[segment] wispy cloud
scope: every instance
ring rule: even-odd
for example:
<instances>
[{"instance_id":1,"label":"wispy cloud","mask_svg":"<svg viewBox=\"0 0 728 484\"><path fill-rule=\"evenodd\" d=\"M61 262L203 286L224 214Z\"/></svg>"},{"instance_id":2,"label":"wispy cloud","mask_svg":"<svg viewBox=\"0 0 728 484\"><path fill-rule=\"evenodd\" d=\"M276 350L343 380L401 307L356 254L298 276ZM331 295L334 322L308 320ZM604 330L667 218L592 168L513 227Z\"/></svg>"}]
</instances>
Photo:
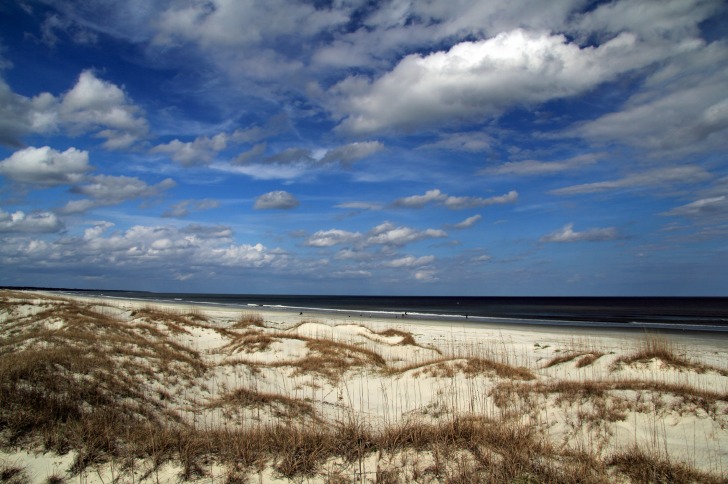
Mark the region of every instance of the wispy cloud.
<instances>
[{"instance_id":1,"label":"wispy cloud","mask_svg":"<svg viewBox=\"0 0 728 484\"><path fill-rule=\"evenodd\" d=\"M486 198L481 197L463 196L451 196L441 192L439 189L428 190L424 195L416 195L400 198L393 202L393 207L408 208L421 208L431 203L435 203L446 207L453 210L470 208L483 207L490 205L512 203L518 200L518 193L515 191L511 191L504 195Z\"/></svg>"},{"instance_id":2,"label":"wispy cloud","mask_svg":"<svg viewBox=\"0 0 728 484\"><path fill-rule=\"evenodd\" d=\"M509 162L482 170L482 174L525 176L552 175L585 167L596 163L598 159L604 157L604 154L596 153L589 153L575 156L561 161L547 161L529 160Z\"/></svg>"},{"instance_id":3,"label":"wispy cloud","mask_svg":"<svg viewBox=\"0 0 728 484\"><path fill-rule=\"evenodd\" d=\"M540 242L555 242L559 243L580 242L593 242L608 241L617 239L619 235L617 229L613 227L603 228L594 228L585 230L581 232L577 232L573 230L574 223L569 223L561 229L546 235L540 238Z\"/></svg>"},{"instance_id":4,"label":"wispy cloud","mask_svg":"<svg viewBox=\"0 0 728 484\"><path fill-rule=\"evenodd\" d=\"M712 177L710 173L698 166L680 166L678 167L671 167L654 169L649 171L631 174L620 179L577 185L558 189L551 191L552 194L561 195L569 195L584 194L638 187L645 187L665 185L669 186L677 184L687 184L705 181Z\"/></svg>"}]
</instances>

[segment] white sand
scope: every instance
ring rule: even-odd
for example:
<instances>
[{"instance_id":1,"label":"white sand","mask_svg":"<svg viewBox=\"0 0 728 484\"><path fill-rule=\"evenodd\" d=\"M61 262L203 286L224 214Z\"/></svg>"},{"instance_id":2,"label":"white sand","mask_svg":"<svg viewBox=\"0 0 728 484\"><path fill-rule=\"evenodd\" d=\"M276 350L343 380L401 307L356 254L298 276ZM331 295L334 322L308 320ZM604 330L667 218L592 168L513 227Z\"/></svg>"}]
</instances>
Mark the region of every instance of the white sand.
<instances>
[{"instance_id":1,"label":"white sand","mask_svg":"<svg viewBox=\"0 0 728 484\"><path fill-rule=\"evenodd\" d=\"M255 424L275 420L281 408L205 408L201 403L214 401L238 387L309 401L321 419L332 422L354 419L375 427L415 419L435 422L454 415L474 414L497 418L522 410L521 420L537 426L556 444L604 455L637 444L713 473L728 473L728 401L719 400L712 413L668 393L615 388L601 402L621 414L613 422L585 418L599 410L589 398L562 399L557 393L532 395L539 403L528 409L517 402L507 409L497 406L492 391L509 379L491 371L469 374L462 368L474 358L530 369L536 379L521 384L547 384L566 381L626 382L635 380L693 387L728 395L728 377L715 372L672 367L657 359L611 367L617 358L634 353L646 337L638 332L601 331L592 329L458 324L446 321L352 317L346 314L253 310L265 320L265 327L234 330L268 336L274 340L264 349L231 346L232 338L215 328L230 329L243 313L254 312L209 306L153 303L156 309L204 314L206 325L185 327L186 333L169 335L173 341L199 352L210 368L203 380L187 386L168 387L186 418L206 427ZM389 371L373 363L354 365L338 380L297 369L296 364L312 355L307 341L332 340L376 353L383 358ZM726 369L726 336L688 334L668 337L689 361ZM66 472L73 458L17 450L0 455L0 460L21 464L28 469L32 482L42 482L53 472ZM75 297L100 312L128 322L134 321L133 312L151 304L145 301ZM554 357L574 353L604 353L593 363L578 369L576 359L545 368ZM82 482L109 482L114 471L107 466L85 474ZM160 482L176 482L180 469L167 463L153 477ZM390 328L413 334L417 345L401 345L402 336L377 334ZM62 319L45 321L46 329L62 330ZM276 473L268 468L259 477L266 482L276 481ZM222 476L225 470L210 468L213 475ZM33 314L33 306L24 306L24 314ZM351 352L351 359L363 357Z\"/></svg>"}]
</instances>

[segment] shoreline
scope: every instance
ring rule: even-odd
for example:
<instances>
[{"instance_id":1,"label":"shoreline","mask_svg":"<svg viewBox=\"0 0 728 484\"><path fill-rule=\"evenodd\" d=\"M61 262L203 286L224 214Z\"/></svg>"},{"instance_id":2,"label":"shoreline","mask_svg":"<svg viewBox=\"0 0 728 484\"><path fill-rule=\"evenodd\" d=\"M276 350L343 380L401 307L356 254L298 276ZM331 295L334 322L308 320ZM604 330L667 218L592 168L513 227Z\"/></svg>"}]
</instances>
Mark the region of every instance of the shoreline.
<instances>
[{"instance_id":1,"label":"shoreline","mask_svg":"<svg viewBox=\"0 0 728 484\"><path fill-rule=\"evenodd\" d=\"M694 338L701 334L711 338L719 338L728 340L728 325L700 324L698 321L686 324L630 321L630 318L593 321L570 319L559 319L554 317L526 318L491 316L474 316L459 314L439 314L415 312L403 312L380 309L364 309L328 308L301 306L285 306L279 305L223 303L208 301L177 300L115 296L78 294L62 291L40 291L50 294L116 300L126 300L156 304L168 304L226 309L231 310L244 310L272 312L312 314L319 318L330 319L358 317L363 319L400 320L411 320L417 323L452 324L472 325L492 328L497 327L505 329L554 330L562 328L566 331L606 332L643 333L666 334Z\"/></svg>"}]
</instances>

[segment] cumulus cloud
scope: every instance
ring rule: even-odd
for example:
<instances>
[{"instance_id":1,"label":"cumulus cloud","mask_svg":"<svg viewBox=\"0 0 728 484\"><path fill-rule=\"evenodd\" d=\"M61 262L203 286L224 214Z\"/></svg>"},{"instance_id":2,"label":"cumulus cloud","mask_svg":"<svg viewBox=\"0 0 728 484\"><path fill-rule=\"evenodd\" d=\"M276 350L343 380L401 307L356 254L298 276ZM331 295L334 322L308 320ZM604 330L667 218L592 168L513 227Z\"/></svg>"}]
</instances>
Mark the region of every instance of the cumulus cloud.
<instances>
[{"instance_id":1,"label":"cumulus cloud","mask_svg":"<svg viewBox=\"0 0 728 484\"><path fill-rule=\"evenodd\" d=\"M557 189L549 192L558 195L571 195L582 194L638 187L645 187L665 185L686 184L700 182L710 179L712 176L701 167L692 165L684 166L660 168L632 174L620 179L578 185Z\"/></svg>"},{"instance_id":2,"label":"cumulus cloud","mask_svg":"<svg viewBox=\"0 0 728 484\"><path fill-rule=\"evenodd\" d=\"M414 242L430 238L438 238L447 237L447 233L442 230L429 228L424 230L419 230L404 226L396 226L388 221L373 228L366 233L353 232L337 229L318 231L307 239L306 245L314 247L329 247L337 245L351 245L361 250L373 246L402 246Z\"/></svg>"},{"instance_id":3,"label":"cumulus cloud","mask_svg":"<svg viewBox=\"0 0 728 484\"><path fill-rule=\"evenodd\" d=\"M447 233L442 230L429 228L421 231L405 226L396 226L388 222L386 222L377 226L371 230L366 239L366 245L385 245L400 246L417 241L432 238L440 238L447 237Z\"/></svg>"},{"instance_id":4,"label":"cumulus cloud","mask_svg":"<svg viewBox=\"0 0 728 484\"><path fill-rule=\"evenodd\" d=\"M299 201L291 194L285 191L274 191L262 195L257 198L253 208L260 210L263 209L291 209L296 207L299 205Z\"/></svg>"},{"instance_id":5,"label":"cumulus cloud","mask_svg":"<svg viewBox=\"0 0 728 484\"><path fill-rule=\"evenodd\" d=\"M350 244L358 242L362 239L362 234L358 232L352 232L336 229L317 231L306 240L306 245L314 247L330 247L335 245Z\"/></svg>"},{"instance_id":6,"label":"cumulus cloud","mask_svg":"<svg viewBox=\"0 0 728 484\"><path fill-rule=\"evenodd\" d=\"M99 222L85 231L83 236L49 242L29 239L27 237L6 239L0 249L0 260L5 264L27 267L51 265L60 269L76 269L80 267L97 267L100 271L110 275L122 272L147 275L151 273L172 275L179 274L179 267L185 267L190 272L197 272L202 266L207 270L220 270L224 268L243 269L252 269L265 267L282 268L288 263L289 257L277 249L270 249L260 243L246 244L235 244L231 242L229 228L215 226L211 227L193 226L178 228L167 226L152 226L136 225L124 231L112 231L113 223Z\"/></svg>"},{"instance_id":7,"label":"cumulus cloud","mask_svg":"<svg viewBox=\"0 0 728 484\"><path fill-rule=\"evenodd\" d=\"M210 163L218 153L226 148L230 137L225 133L220 133L212 137L203 136L197 137L193 142L185 142L175 139L165 144L158 145L151 149L151 153L163 153L167 154L174 160L185 166L206 165Z\"/></svg>"},{"instance_id":8,"label":"cumulus cloud","mask_svg":"<svg viewBox=\"0 0 728 484\"><path fill-rule=\"evenodd\" d=\"M393 202L393 206L405 208L421 208L430 203L436 203L453 210L488 206L490 205L512 203L518 200L518 194L515 190L503 195L488 198L464 196L451 196L441 192L438 188L426 192L422 195L417 195L405 197L398 199Z\"/></svg>"},{"instance_id":9,"label":"cumulus cloud","mask_svg":"<svg viewBox=\"0 0 728 484\"><path fill-rule=\"evenodd\" d=\"M87 179L85 184L74 186L70 192L90 197L86 199L70 201L60 210L64 213L80 213L95 207L113 205L129 200L152 197L156 196L177 185L174 181L168 178L155 185L150 185L136 177L101 175L97 175Z\"/></svg>"},{"instance_id":10,"label":"cumulus cloud","mask_svg":"<svg viewBox=\"0 0 728 484\"><path fill-rule=\"evenodd\" d=\"M62 221L54 213L48 212L36 212L28 214L22 211L17 211L13 213L8 213L0 209L0 232L5 233L50 233L57 232L64 228Z\"/></svg>"},{"instance_id":11,"label":"cumulus cloud","mask_svg":"<svg viewBox=\"0 0 728 484\"><path fill-rule=\"evenodd\" d=\"M91 133L105 140L103 146L109 149L118 149L127 148L141 139L147 136L149 128L140 108L133 103L122 89L113 83L99 79L91 70L85 70L80 75L76 83L69 91L58 97L46 92L30 98L13 93L4 81L0 81L0 113L3 119L13 119L12 123L0 122L0 142L12 146L22 145L21 137L29 133L52 133L61 129L74 136Z\"/></svg>"},{"instance_id":12,"label":"cumulus cloud","mask_svg":"<svg viewBox=\"0 0 728 484\"><path fill-rule=\"evenodd\" d=\"M17 182L45 186L51 186L78 182L91 167L88 163L88 152L71 148L61 152L47 146L38 148L30 147L15 152L8 158L0 162L0 175L4 176Z\"/></svg>"},{"instance_id":13,"label":"cumulus cloud","mask_svg":"<svg viewBox=\"0 0 728 484\"><path fill-rule=\"evenodd\" d=\"M494 167L487 168L481 172L487 174L503 175L526 176L551 175L582 168L596 163L598 159L602 158L605 154L597 153L588 153L579 155L560 161L550 161L546 162L537 160L528 160L512 162L508 162Z\"/></svg>"},{"instance_id":14,"label":"cumulus cloud","mask_svg":"<svg viewBox=\"0 0 728 484\"><path fill-rule=\"evenodd\" d=\"M573 230L573 223L569 223L561 229L546 235L540 238L540 242L579 242L583 241L592 242L614 240L618 238L618 234L617 229L613 227L603 228L592 228L578 233Z\"/></svg>"},{"instance_id":15,"label":"cumulus cloud","mask_svg":"<svg viewBox=\"0 0 728 484\"><path fill-rule=\"evenodd\" d=\"M357 134L380 132L393 129L408 131L423 128L444 122L470 122L497 116L510 107L536 104L583 93L627 71L644 66L666 55L665 49L653 49L640 43L635 35L625 32L596 47L581 47L564 36L516 29L482 41L462 42L445 51L435 52L425 56L414 54L405 57L394 69L373 81L357 77L349 77L332 88L330 94L336 99L333 108L343 119L338 129Z\"/></svg>"}]
</instances>

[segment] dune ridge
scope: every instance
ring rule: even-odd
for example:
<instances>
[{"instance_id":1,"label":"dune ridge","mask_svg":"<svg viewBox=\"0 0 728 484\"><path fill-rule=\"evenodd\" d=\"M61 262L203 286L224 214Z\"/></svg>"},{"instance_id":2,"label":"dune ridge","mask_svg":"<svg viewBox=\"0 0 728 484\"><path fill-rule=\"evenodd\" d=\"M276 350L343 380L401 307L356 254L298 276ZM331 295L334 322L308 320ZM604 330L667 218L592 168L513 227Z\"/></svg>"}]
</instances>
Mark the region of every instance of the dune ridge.
<instances>
[{"instance_id":1,"label":"dune ridge","mask_svg":"<svg viewBox=\"0 0 728 484\"><path fill-rule=\"evenodd\" d=\"M728 477L728 373L720 341L680 339L653 335L603 334L398 321L199 306L164 304L3 290L0 299L0 481L13 482L277 482L725 482Z\"/></svg>"}]
</instances>

